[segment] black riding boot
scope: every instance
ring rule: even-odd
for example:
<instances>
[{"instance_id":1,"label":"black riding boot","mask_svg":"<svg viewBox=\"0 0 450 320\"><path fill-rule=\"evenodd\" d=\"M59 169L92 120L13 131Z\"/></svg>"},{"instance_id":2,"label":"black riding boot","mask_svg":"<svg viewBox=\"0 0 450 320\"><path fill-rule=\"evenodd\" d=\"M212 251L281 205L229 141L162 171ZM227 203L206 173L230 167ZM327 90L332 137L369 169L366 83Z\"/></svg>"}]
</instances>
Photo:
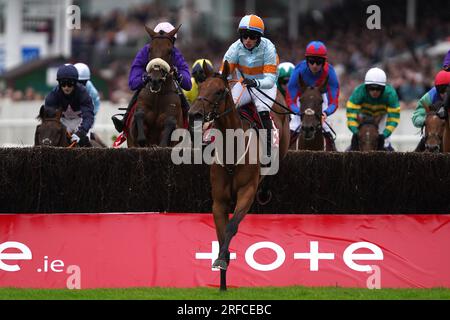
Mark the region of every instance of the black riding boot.
<instances>
[{"instance_id":1,"label":"black riding boot","mask_svg":"<svg viewBox=\"0 0 450 320\"><path fill-rule=\"evenodd\" d=\"M118 114L114 115L111 118L115 127L115 128L119 133L122 132L125 126L129 113L130 112L133 105L134 105L141 90L136 90L133 95L127 107L126 111L121 120L117 117L122 114Z\"/></svg>"},{"instance_id":2,"label":"black riding boot","mask_svg":"<svg viewBox=\"0 0 450 320\"><path fill-rule=\"evenodd\" d=\"M267 145L266 143L267 149L267 157L270 158L271 156L271 149L272 131L273 127L272 126L272 121L270 117L270 112L268 111L264 111L262 112L258 112L262 122L263 128L267 130Z\"/></svg>"},{"instance_id":3,"label":"black riding boot","mask_svg":"<svg viewBox=\"0 0 450 320\"><path fill-rule=\"evenodd\" d=\"M325 150L328 151L337 151L334 140L333 136L328 132L323 132L323 133L325 140Z\"/></svg>"}]
</instances>

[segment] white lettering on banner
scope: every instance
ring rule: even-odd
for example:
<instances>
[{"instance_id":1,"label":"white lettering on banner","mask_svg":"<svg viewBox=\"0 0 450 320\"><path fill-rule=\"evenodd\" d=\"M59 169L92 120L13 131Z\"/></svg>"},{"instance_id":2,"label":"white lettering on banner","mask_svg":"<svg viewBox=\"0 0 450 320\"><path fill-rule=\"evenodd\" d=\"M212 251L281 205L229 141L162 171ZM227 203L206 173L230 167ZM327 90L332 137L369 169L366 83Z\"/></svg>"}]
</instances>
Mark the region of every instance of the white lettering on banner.
<instances>
[{"instance_id":1,"label":"white lettering on banner","mask_svg":"<svg viewBox=\"0 0 450 320\"><path fill-rule=\"evenodd\" d=\"M285 259L285 251L278 244L268 241L263 242L259 242L252 245L246 250L245 255L245 259L248 265L254 269L260 271L271 271L276 269L280 267L284 263ZM275 261L270 264L265 265L258 263L254 260L254 256L255 252L264 248L272 249L276 253L277 257Z\"/></svg>"},{"instance_id":2,"label":"white lettering on banner","mask_svg":"<svg viewBox=\"0 0 450 320\"><path fill-rule=\"evenodd\" d=\"M353 260L383 260L383 254L380 248L372 243L366 242L358 242L352 244L345 249L343 256L344 261L348 267L354 270L362 272L367 272L372 270L371 265L360 265L353 262ZM353 253L357 250L362 248L366 248L372 250L373 254L361 254Z\"/></svg>"},{"instance_id":3,"label":"white lettering on banner","mask_svg":"<svg viewBox=\"0 0 450 320\"><path fill-rule=\"evenodd\" d=\"M218 257L220 248L219 246L219 242L217 241L212 241L211 244L211 248L212 248L211 252L207 253L195 253L195 259L202 260L202 259L211 260L211 266ZM236 253L230 253L230 260L235 260L236 258ZM220 269L212 268L210 269L213 271L217 271Z\"/></svg>"},{"instance_id":4,"label":"white lettering on banner","mask_svg":"<svg viewBox=\"0 0 450 320\"><path fill-rule=\"evenodd\" d=\"M250 267L258 271L272 271L277 269L282 266L286 259L285 250L276 243L268 241L253 243L245 252L245 261ZM348 246L343 253L343 259L345 264L351 269L360 272L370 272L374 269L369 265L360 265L355 263L354 260L384 260L382 249L370 242L357 242ZM309 271L319 271L319 260L335 260L335 253L319 253L319 241L310 241L310 248L309 252L303 253L294 252L293 260L299 260L303 259L310 260ZM276 260L269 264L263 264L257 263L254 259L255 252L263 248L272 249L276 254ZM211 252L195 253L195 259L205 259L213 261L218 257L219 249L219 245L218 241L211 241ZM354 252L363 248L371 250L372 254L360 254ZM237 259L237 254L232 252L229 259ZM378 266L374 271L379 274L380 270ZM216 271L216 269L210 269Z\"/></svg>"},{"instance_id":5,"label":"white lettering on banner","mask_svg":"<svg viewBox=\"0 0 450 320\"><path fill-rule=\"evenodd\" d=\"M79 266L75 265L69 265L67 269L66 273L71 275L67 278L66 285L67 289L81 289L81 270Z\"/></svg>"},{"instance_id":6,"label":"white lettering on banner","mask_svg":"<svg viewBox=\"0 0 450 320\"><path fill-rule=\"evenodd\" d=\"M371 265L372 271L368 271L369 275L373 270L373 274L370 276L368 278L366 282L367 288L370 289L381 289L381 271L379 267L375 265Z\"/></svg>"},{"instance_id":7,"label":"white lettering on banner","mask_svg":"<svg viewBox=\"0 0 450 320\"><path fill-rule=\"evenodd\" d=\"M334 260L334 253L319 253L319 246L318 241L311 241L310 244L310 252L308 253L294 253L294 259L305 259L310 260L310 271L318 271L319 269L319 260Z\"/></svg>"},{"instance_id":8,"label":"white lettering on banner","mask_svg":"<svg viewBox=\"0 0 450 320\"><path fill-rule=\"evenodd\" d=\"M15 272L20 270L20 266L18 264L10 265L3 262L3 260L32 260L32 255L31 250L25 245L19 242L11 241L0 244L0 270L11 272ZM21 251L19 253L4 253L4 250L13 248Z\"/></svg>"}]
</instances>

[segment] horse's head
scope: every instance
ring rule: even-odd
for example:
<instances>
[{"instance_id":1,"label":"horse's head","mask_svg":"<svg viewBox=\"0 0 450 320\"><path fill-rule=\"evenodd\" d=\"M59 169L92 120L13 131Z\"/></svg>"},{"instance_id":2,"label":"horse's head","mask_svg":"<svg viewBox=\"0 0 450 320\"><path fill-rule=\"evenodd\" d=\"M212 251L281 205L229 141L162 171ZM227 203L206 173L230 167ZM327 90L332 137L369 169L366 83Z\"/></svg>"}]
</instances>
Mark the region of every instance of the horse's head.
<instances>
[{"instance_id":1,"label":"horse's head","mask_svg":"<svg viewBox=\"0 0 450 320\"><path fill-rule=\"evenodd\" d=\"M358 133L357 138L358 136L358 147L359 151L368 151L383 150L384 146L380 145L382 141L380 143L380 138L378 129L378 125L381 117L374 117L367 115L361 114L363 115L358 116L359 126Z\"/></svg>"},{"instance_id":2,"label":"horse's head","mask_svg":"<svg viewBox=\"0 0 450 320\"><path fill-rule=\"evenodd\" d=\"M198 97L191 106L189 113L189 121L190 129L193 129L194 122L200 121L202 123L213 121L217 119L231 111L233 107L227 106L227 102L230 97L230 91L227 78L230 73L230 67L227 61L225 61L222 74L212 72L207 66L205 62L203 64L203 69L207 78L199 87Z\"/></svg>"},{"instance_id":3,"label":"horse's head","mask_svg":"<svg viewBox=\"0 0 450 320\"><path fill-rule=\"evenodd\" d=\"M425 107L426 111L426 117L424 125L425 131L425 151L434 152L440 152L443 140L444 131L445 127L445 120L438 117L437 112L440 107L440 103L436 103L428 107Z\"/></svg>"},{"instance_id":4,"label":"horse's head","mask_svg":"<svg viewBox=\"0 0 450 320\"><path fill-rule=\"evenodd\" d=\"M175 34L176 34L181 26L181 25L168 33L163 31L155 32L150 27L145 26L146 31L150 36L152 40L149 52L149 63L146 68L149 78L149 86L151 91L155 93L160 91L167 77L170 73L173 64L172 57L172 53L174 49Z\"/></svg>"},{"instance_id":5,"label":"horse's head","mask_svg":"<svg viewBox=\"0 0 450 320\"><path fill-rule=\"evenodd\" d=\"M302 95L300 98L301 107L301 111L300 115L302 123L301 130L305 139L308 140L314 139L316 133L321 131L322 127L322 109L323 99L322 95L327 85L327 82L325 82L319 87L314 87L308 86L304 83L303 79L299 78L300 87L302 91Z\"/></svg>"},{"instance_id":6,"label":"horse's head","mask_svg":"<svg viewBox=\"0 0 450 320\"><path fill-rule=\"evenodd\" d=\"M62 112L60 109L48 108L41 106L38 118L41 122L36 128L35 137L35 145L54 146L67 146L68 144L66 133L66 128L60 121L61 116Z\"/></svg>"}]
</instances>

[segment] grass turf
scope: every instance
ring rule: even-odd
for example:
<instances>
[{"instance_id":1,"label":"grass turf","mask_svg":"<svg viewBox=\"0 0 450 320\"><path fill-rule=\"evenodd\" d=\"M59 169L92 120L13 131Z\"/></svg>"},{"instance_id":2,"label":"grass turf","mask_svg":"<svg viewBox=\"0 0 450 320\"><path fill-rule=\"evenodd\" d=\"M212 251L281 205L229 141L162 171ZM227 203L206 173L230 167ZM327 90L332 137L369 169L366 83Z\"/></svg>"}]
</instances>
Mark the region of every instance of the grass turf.
<instances>
[{"instance_id":1,"label":"grass turf","mask_svg":"<svg viewBox=\"0 0 450 320\"><path fill-rule=\"evenodd\" d=\"M60 290L52 289L34 289L0 288L0 299L7 300L112 300L118 299L123 300L411 300L450 300L450 289L446 288L420 289L384 289L374 290L354 288L324 287L316 288L294 286L296 287L274 287L252 288L230 288L224 293L215 288L145 288L72 290L64 289Z\"/></svg>"}]
</instances>

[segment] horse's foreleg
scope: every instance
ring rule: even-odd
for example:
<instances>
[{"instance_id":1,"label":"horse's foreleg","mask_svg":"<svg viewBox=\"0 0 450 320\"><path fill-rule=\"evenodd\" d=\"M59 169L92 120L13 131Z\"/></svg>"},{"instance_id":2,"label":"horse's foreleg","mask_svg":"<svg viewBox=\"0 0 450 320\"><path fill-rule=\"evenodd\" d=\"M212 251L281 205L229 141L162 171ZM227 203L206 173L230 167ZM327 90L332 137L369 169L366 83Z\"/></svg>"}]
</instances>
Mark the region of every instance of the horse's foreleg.
<instances>
[{"instance_id":1,"label":"horse's foreleg","mask_svg":"<svg viewBox=\"0 0 450 320\"><path fill-rule=\"evenodd\" d=\"M144 130L144 112L141 108L135 111L134 120L136 124L137 134L137 140L138 144L142 147L145 146L145 145L147 141Z\"/></svg>"},{"instance_id":2,"label":"horse's foreleg","mask_svg":"<svg viewBox=\"0 0 450 320\"><path fill-rule=\"evenodd\" d=\"M225 237L225 229L229 219L229 204L228 206L229 201L224 200L222 201L214 201L213 206L213 210L214 220L216 228L217 238L219 242L219 249L223 245ZM220 273L220 290L223 291L227 289L226 280L226 268L224 269L221 268ZM225 257L225 261L228 266L229 263L229 254Z\"/></svg>"},{"instance_id":3,"label":"horse's foreleg","mask_svg":"<svg viewBox=\"0 0 450 320\"><path fill-rule=\"evenodd\" d=\"M169 145L170 141L170 137L172 133L176 128L176 124L177 124L175 117L171 116L170 116L165 119L164 124L164 128L161 134L160 146L162 147L166 147Z\"/></svg>"},{"instance_id":4,"label":"horse's foreleg","mask_svg":"<svg viewBox=\"0 0 450 320\"><path fill-rule=\"evenodd\" d=\"M241 187L237 193L237 204L232 217L226 226L225 231L224 243L220 246L220 250L218 259L214 262L213 266L223 269L225 269L228 267L229 257L229 247L231 240L237 233L239 224L243 219L249 210L254 200L257 189L258 184L256 179L256 183L249 185L244 186L246 187Z\"/></svg>"}]
</instances>

